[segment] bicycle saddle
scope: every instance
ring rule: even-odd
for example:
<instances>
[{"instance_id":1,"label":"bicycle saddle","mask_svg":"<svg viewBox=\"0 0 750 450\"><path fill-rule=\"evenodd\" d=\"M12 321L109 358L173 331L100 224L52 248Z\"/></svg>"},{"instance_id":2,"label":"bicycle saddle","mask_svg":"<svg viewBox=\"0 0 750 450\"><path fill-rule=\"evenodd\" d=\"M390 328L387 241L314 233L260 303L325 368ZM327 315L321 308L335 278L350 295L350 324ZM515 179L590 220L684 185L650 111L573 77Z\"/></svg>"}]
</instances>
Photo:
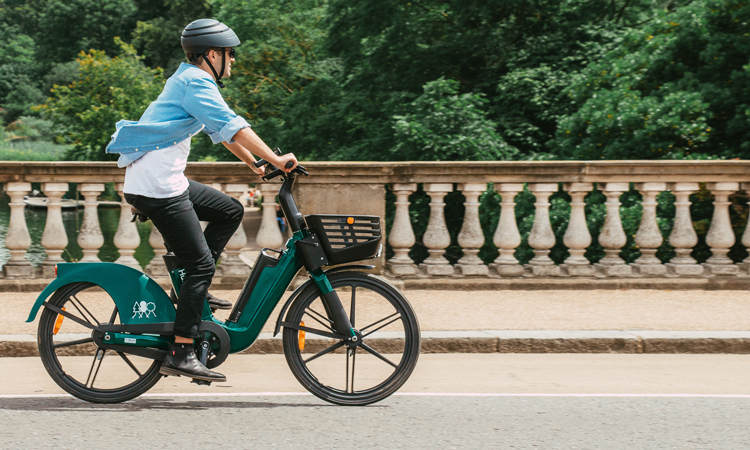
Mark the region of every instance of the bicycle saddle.
<instances>
[{"instance_id":1,"label":"bicycle saddle","mask_svg":"<svg viewBox=\"0 0 750 450\"><path fill-rule=\"evenodd\" d=\"M131 206L131 212L133 215L131 222L135 222L137 218L141 223L142 222L149 220L148 216L147 215L136 208Z\"/></svg>"}]
</instances>

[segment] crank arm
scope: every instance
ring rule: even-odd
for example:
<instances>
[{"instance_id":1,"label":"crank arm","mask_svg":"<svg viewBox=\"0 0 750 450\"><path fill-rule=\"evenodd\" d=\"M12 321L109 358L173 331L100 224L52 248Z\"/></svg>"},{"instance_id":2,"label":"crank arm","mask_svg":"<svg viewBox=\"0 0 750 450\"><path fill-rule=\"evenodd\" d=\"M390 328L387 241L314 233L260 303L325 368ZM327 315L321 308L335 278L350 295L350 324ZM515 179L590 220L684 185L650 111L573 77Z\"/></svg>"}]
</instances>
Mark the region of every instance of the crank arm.
<instances>
[{"instance_id":1,"label":"crank arm","mask_svg":"<svg viewBox=\"0 0 750 450\"><path fill-rule=\"evenodd\" d=\"M308 333L319 335L339 340L348 340L351 338L346 336L334 333L327 332L320 330L299 325L288 322L280 322L282 323L279 325L289 328L307 332Z\"/></svg>"}]
</instances>

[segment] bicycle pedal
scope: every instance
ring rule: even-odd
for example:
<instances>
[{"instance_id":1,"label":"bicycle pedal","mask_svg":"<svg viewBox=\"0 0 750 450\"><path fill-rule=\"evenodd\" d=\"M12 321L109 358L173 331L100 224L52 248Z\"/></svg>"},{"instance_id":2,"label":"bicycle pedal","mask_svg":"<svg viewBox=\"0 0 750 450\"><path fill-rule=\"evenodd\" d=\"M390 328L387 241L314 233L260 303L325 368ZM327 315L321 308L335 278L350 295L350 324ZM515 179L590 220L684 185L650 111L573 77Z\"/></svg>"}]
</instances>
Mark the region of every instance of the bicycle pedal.
<instances>
[{"instance_id":1,"label":"bicycle pedal","mask_svg":"<svg viewBox=\"0 0 750 450\"><path fill-rule=\"evenodd\" d=\"M196 378L192 379L191 383L194 383L198 385L205 386L210 386L212 382L210 381L195 379Z\"/></svg>"}]
</instances>

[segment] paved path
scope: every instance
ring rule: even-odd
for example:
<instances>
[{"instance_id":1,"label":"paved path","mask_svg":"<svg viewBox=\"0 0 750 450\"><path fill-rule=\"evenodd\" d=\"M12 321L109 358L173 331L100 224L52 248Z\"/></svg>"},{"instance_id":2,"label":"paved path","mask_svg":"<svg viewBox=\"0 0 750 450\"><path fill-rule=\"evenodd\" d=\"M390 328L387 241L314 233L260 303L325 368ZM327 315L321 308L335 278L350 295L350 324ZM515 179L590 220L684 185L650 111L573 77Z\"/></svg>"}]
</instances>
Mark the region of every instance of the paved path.
<instances>
[{"instance_id":1,"label":"paved path","mask_svg":"<svg viewBox=\"0 0 750 450\"><path fill-rule=\"evenodd\" d=\"M407 290L405 294L412 304L418 316L423 334L423 352L596 352L653 353L750 353L750 292L741 291L597 290L562 290L540 291L497 290L493 291ZM36 322L25 323L29 310L38 293L2 292L0 298L0 356L30 356L36 353ZM260 341L249 350L256 352L280 352L280 341L271 338L272 327L280 305L264 329ZM233 300L239 294L238 290L213 292L220 297ZM217 315L221 319L228 314L225 310Z\"/></svg>"}]
</instances>

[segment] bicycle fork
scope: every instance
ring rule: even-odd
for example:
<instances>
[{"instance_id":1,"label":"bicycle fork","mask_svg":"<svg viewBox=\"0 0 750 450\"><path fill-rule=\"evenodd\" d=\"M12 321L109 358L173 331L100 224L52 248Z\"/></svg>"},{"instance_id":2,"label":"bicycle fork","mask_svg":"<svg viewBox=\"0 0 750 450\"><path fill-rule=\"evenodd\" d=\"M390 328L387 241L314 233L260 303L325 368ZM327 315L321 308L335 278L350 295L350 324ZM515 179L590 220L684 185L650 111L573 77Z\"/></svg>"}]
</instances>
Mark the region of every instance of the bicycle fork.
<instances>
[{"instance_id":1,"label":"bicycle fork","mask_svg":"<svg viewBox=\"0 0 750 450\"><path fill-rule=\"evenodd\" d=\"M333 322L335 330L340 334L355 339L357 335L343 306L336 292L332 287L325 273L320 269L314 269L310 274L321 292L322 302L328 316Z\"/></svg>"}]
</instances>

